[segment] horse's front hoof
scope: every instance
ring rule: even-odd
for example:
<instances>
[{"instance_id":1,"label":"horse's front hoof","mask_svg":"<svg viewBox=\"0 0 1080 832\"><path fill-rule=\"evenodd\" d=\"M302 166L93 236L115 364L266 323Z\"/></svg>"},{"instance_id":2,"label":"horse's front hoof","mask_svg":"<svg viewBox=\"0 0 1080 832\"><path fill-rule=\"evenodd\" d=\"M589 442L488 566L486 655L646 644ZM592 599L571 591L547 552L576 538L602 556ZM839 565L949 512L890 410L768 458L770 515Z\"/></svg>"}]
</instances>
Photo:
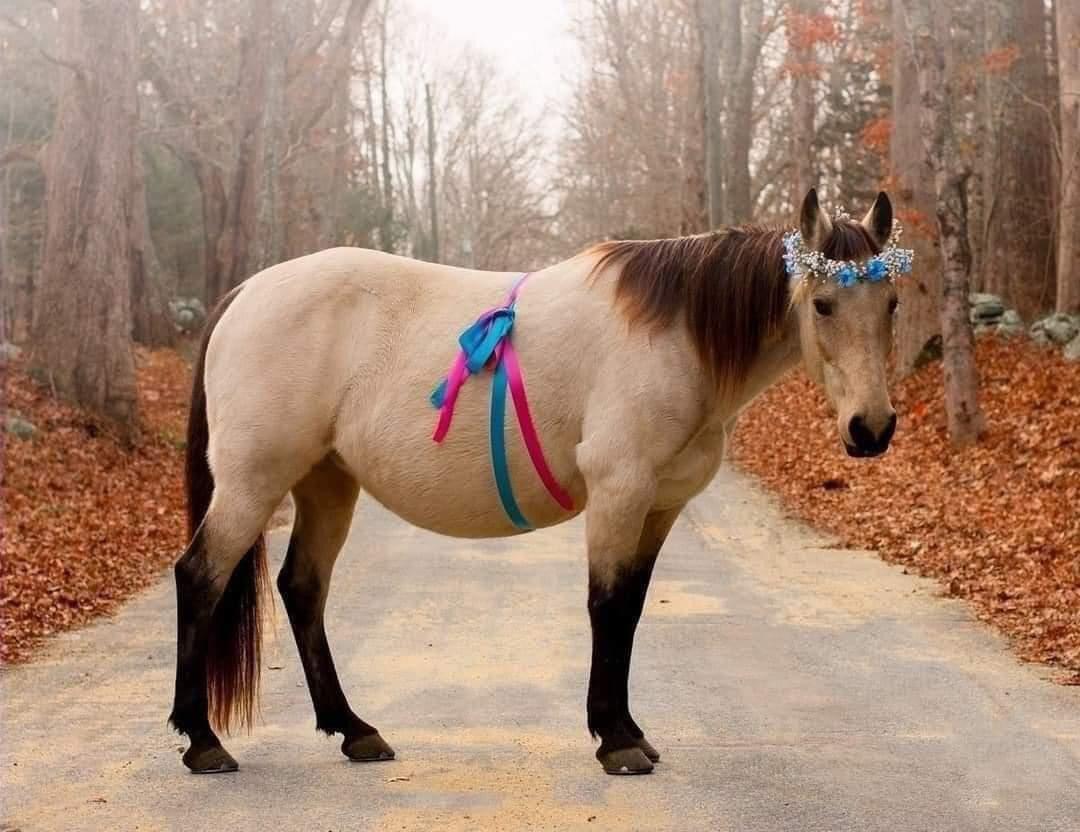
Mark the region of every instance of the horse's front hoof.
<instances>
[{"instance_id":1,"label":"horse's front hoof","mask_svg":"<svg viewBox=\"0 0 1080 832\"><path fill-rule=\"evenodd\" d=\"M652 763L657 763L660 759L660 753L651 744L644 736L636 739L635 741L638 747Z\"/></svg>"},{"instance_id":2,"label":"horse's front hoof","mask_svg":"<svg viewBox=\"0 0 1080 832\"><path fill-rule=\"evenodd\" d=\"M602 765L605 773L612 775L634 775L651 773L654 767L652 762L643 750L636 746L609 751L597 751L597 758Z\"/></svg>"},{"instance_id":3,"label":"horse's front hoof","mask_svg":"<svg viewBox=\"0 0 1080 832\"><path fill-rule=\"evenodd\" d=\"M193 773L198 774L232 773L238 770L238 764L232 756L219 745L198 747L192 745L183 756L182 761Z\"/></svg>"},{"instance_id":4,"label":"horse's front hoof","mask_svg":"<svg viewBox=\"0 0 1080 832\"><path fill-rule=\"evenodd\" d=\"M382 739L380 735L376 733L345 739L342 744L341 750L350 760L358 762L372 762L393 760L395 756L394 750Z\"/></svg>"}]
</instances>

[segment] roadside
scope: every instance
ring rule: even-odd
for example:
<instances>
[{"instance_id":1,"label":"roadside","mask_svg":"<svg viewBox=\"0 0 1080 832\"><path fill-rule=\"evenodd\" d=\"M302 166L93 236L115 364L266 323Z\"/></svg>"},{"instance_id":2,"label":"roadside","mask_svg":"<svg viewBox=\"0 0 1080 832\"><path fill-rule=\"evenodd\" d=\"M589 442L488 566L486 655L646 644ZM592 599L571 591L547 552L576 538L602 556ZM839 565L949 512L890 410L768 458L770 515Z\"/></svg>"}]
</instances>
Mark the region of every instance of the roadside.
<instances>
[{"instance_id":1,"label":"roadside","mask_svg":"<svg viewBox=\"0 0 1080 832\"><path fill-rule=\"evenodd\" d=\"M1029 341L981 337L976 344L981 381L980 399L989 423L989 433L975 448L953 451L946 438L940 363L930 364L896 386L893 397L901 422L890 452L877 460L849 460L840 449L835 422L820 394L801 371L795 373L760 397L740 419L733 450L734 461L778 495L791 514L838 537L841 545L874 549L886 560L939 580L949 595L972 601L979 616L1007 634L1022 657L1062 668L1058 681L1080 685L1080 362L1067 361L1058 350L1042 348Z\"/></svg>"}]
</instances>

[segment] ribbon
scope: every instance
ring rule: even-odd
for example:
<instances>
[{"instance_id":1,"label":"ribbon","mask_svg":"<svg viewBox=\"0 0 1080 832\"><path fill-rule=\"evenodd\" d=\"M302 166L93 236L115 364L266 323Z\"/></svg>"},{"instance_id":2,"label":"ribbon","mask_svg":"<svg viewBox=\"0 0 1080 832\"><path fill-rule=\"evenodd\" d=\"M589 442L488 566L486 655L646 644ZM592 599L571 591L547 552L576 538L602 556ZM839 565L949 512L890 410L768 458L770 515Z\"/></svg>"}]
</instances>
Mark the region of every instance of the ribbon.
<instances>
[{"instance_id":1,"label":"ribbon","mask_svg":"<svg viewBox=\"0 0 1080 832\"><path fill-rule=\"evenodd\" d=\"M504 511L515 526L525 531L533 528L521 511L513 495L505 444L505 412L506 392L509 387L523 440L532 463L547 491L560 506L568 511L573 511L573 501L565 490L561 487L548 466L528 404L522 371L510 337L515 320L515 304L526 273L515 283L504 306L487 310L459 336L460 351L447 374L431 394L430 401L440 412L432 440L440 444L448 434L458 394L468 377L490 366L493 372L490 406L490 455L495 483Z\"/></svg>"}]
</instances>

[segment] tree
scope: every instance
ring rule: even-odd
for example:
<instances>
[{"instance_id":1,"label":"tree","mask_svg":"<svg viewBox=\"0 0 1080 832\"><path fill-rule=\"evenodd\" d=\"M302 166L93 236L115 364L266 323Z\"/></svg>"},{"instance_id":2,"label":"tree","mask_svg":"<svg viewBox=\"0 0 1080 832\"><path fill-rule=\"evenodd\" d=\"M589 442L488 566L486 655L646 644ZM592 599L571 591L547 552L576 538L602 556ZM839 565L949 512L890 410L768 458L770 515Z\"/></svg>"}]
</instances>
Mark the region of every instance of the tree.
<instances>
[{"instance_id":1,"label":"tree","mask_svg":"<svg viewBox=\"0 0 1080 832\"><path fill-rule=\"evenodd\" d=\"M750 158L753 136L754 79L764 40L764 0L727 0L730 6L726 27L732 42L727 45L728 54L739 58L735 70L725 79L729 86L729 97L726 109L726 142L728 169L725 179L726 208L729 222L748 222L753 216L752 184Z\"/></svg>"},{"instance_id":2,"label":"tree","mask_svg":"<svg viewBox=\"0 0 1080 832\"><path fill-rule=\"evenodd\" d=\"M698 22L701 32L703 108L703 124L706 172L705 177L709 224L710 228L717 228L725 222L723 168L724 152L723 121L723 87L720 76L720 62L723 22L722 0L698 0L696 7Z\"/></svg>"},{"instance_id":3,"label":"tree","mask_svg":"<svg viewBox=\"0 0 1080 832\"><path fill-rule=\"evenodd\" d=\"M42 161L46 180L46 225L40 276L34 303L32 364L44 374L56 391L116 421L126 431L134 430L137 412L130 297L132 262L131 220L134 209L137 121L135 29L138 10L137 0L61 0L56 4L60 26L61 77L56 118Z\"/></svg>"},{"instance_id":4,"label":"tree","mask_svg":"<svg viewBox=\"0 0 1080 832\"><path fill-rule=\"evenodd\" d=\"M976 442L985 429L985 420L978 401L978 371L975 363L973 337L968 315L968 300L971 260L966 211L966 191L970 168L960 156L953 123L954 79L946 69L944 48L938 37L939 30L948 36L951 30L952 8L940 5L933 0L903 0L906 22L906 36L911 39L920 95L920 123L926 156L934 177L938 231L943 257L941 320L946 411L950 436L954 445L963 446Z\"/></svg>"},{"instance_id":5,"label":"tree","mask_svg":"<svg viewBox=\"0 0 1080 832\"><path fill-rule=\"evenodd\" d=\"M1052 147L1046 44L1046 16L1044 0L981 0L981 10L985 15L985 45L982 63L983 118L987 121L982 143L983 168L982 173L984 224L979 244L982 249L983 287L1006 297L1027 318L1053 305L1054 285Z\"/></svg>"},{"instance_id":6,"label":"tree","mask_svg":"<svg viewBox=\"0 0 1080 832\"><path fill-rule=\"evenodd\" d=\"M820 3L815 0L796 0L787 9L786 26L791 54L788 63L788 71L793 79L793 106L792 153L795 165L796 194L805 194L819 183L814 150L816 104L815 93L817 70L814 49L816 40L815 23L821 14Z\"/></svg>"},{"instance_id":7,"label":"tree","mask_svg":"<svg viewBox=\"0 0 1080 832\"><path fill-rule=\"evenodd\" d=\"M1080 4L1066 0L1056 2L1058 73L1060 87L1061 131L1060 192L1057 264L1057 290L1056 307L1059 312L1080 313Z\"/></svg>"},{"instance_id":8,"label":"tree","mask_svg":"<svg viewBox=\"0 0 1080 832\"><path fill-rule=\"evenodd\" d=\"M920 120L920 101L918 76L910 37L906 37L904 12L899 2L893 4L893 91L890 150L892 194L898 216L905 225L905 243L916 251L915 268L909 279L899 281L897 286L901 304L896 329L897 369L901 377L910 374L927 345L941 330L941 258L936 218L936 196L933 173L924 148Z\"/></svg>"}]
</instances>

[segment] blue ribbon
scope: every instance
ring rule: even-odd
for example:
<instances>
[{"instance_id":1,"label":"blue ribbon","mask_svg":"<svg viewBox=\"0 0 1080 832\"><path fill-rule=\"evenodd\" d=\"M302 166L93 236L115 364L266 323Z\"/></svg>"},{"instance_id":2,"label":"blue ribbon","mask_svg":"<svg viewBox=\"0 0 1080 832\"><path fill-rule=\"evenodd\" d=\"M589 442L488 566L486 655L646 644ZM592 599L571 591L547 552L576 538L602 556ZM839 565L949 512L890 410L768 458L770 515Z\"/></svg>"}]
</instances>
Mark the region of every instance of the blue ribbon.
<instances>
[{"instance_id":1,"label":"blue ribbon","mask_svg":"<svg viewBox=\"0 0 1080 832\"><path fill-rule=\"evenodd\" d=\"M508 382L505 369L501 360L495 364L491 391L489 432L491 463L498 494L504 510L515 527L527 531L534 529L524 516L514 497L509 470L505 439L505 413ZM486 312L473 324L461 333L458 340L466 359L466 367L470 375L478 374L491 361L500 343L510 335L516 317L513 304ZM448 381L444 378L430 395L430 401L436 409L441 408L444 402Z\"/></svg>"},{"instance_id":2,"label":"blue ribbon","mask_svg":"<svg viewBox=\"0 0 1080 832\"><path fill-rule=\"evenodd\" d=\"M492 357L500 342L510 334L515 320L515 312L512 306L496 308L484 314L473 324L460 334L458 341L466 357L466 367L471 375L475 375L485 367ZM430 396L430 401L436 409L441 408L445 398L447 379L444 378L436 387Z\"/></svg>"},{"instance_id":3,"label":"blue ribbon","mask_svg":"<svg viewBox=\"0 0 1080 832\"><path fill-rule=\"evenodd\" d=\"M498 493L505 512L511 521L517 528L527 531L532 530L532 526L523 515L514 497L508 465L505 441L505 410L506 392L508 384L505 368L501 360L495 367L492 383L490 406L490 423L489 428L491 463Z\"/></svg>"}]
</instances>

